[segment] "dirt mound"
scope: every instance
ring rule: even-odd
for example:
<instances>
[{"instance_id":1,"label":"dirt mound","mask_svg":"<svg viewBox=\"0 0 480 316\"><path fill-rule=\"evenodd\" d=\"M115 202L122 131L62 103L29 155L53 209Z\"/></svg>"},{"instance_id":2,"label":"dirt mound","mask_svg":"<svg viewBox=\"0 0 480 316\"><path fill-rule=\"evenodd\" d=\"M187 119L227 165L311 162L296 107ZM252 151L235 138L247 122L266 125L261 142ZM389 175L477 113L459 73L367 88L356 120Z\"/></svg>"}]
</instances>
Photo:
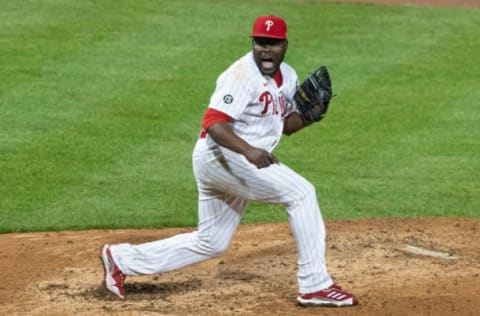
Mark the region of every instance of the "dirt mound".
<instances>
[{"instance_id":1,"label":"dirt mound","mask_svg":"<svg viewBox=\"0 0 480 316\"><path fill-rule=\"evenodd\" d=\"M0 315L147 315L151 314L176 315L309 315L313 312L325 315L453 315L475 315L480 309L480 219L383 219L327 222L327 259L330 272L338 283L354 292L360 298L360 305L349 308L301 308L296 303L296 251L294 241L287 223L259 225L241 225L228 251L224 256L177 271L157 275L126 278L127 299L123 301L115 300L102 286L103 272L99 257L100 246L105 243L133 242L138 243L162 238L194 229L128 230L108 230L0 235L0 268L2 279L0 287Z\"/></svg>"}]
</instances>

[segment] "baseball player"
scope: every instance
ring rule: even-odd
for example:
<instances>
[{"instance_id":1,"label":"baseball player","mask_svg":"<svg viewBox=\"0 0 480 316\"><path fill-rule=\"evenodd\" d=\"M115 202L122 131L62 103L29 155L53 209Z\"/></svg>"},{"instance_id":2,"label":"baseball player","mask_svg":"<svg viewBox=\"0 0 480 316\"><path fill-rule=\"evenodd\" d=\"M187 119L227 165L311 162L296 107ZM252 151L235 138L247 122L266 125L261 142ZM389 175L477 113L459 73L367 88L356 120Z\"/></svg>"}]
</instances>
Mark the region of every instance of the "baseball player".
<instances>
[{"instance_id":1,"label":"baseball player","mask_svg":"<svg viewBox=\"0 0 480 316\"><path fill-rule=\"evenodd\" d=\"M101 256L105 271L106 288L122 300L125 296L124 283L126 276L144 275L171 271L221 255L226 251L239 224L249 201L285 205L289 222L295 239L298 253L298 277L299 294L296 301L302 305L352 306L358 302L354 296L335 284L327 271L325 259L325 228L318 204L314 185L278 160L272 153L283 134L289 135L313 123L300 114L294 105L293 96L298 86L298 78L295 70L283 61L288 47L286 22L279 16L261 16L255 20L252 33L252 50L236 61L218 77L215 88L203 118L202 129L192 155L193 169L198 189L198 229L193 232L178 235L161 240L135 245L127 243L103 246Z\"/></svg>"}]
</instances>

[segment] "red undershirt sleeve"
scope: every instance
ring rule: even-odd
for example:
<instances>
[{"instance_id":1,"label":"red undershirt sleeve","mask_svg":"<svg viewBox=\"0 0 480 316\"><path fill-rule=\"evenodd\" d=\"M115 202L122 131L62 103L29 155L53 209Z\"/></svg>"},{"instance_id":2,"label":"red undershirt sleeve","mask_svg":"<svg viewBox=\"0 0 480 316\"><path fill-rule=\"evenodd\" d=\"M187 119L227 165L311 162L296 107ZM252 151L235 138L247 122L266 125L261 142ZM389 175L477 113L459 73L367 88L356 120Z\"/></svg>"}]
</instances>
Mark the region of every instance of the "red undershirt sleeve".
<instances>
[{"instance_id":1,"label":"red undershirt sleeve","mask_svg":"<svg viewBox=\"0 0 480 316\"><path fill-rule=\"evenodd\" d=\"M233 119L230 116L220 111L211 108L207 108L203 118L202 125L203 130L206 130L212 125L219 122L229 122Z\"/></svg>"}]
</instances>

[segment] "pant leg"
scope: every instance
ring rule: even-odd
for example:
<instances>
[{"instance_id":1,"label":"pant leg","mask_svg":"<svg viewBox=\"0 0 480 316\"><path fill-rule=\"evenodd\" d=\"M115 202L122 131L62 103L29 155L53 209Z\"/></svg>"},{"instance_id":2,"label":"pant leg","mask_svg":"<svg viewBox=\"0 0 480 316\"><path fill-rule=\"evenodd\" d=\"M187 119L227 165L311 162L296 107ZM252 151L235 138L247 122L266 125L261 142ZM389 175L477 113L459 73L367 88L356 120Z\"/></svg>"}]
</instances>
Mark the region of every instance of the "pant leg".
<instances>
[{"instance_id":1,"label":"pant leg","mask_svg":"<svg viewBox=\"0 0 480 316\"><path fill-rule=\"evenodd\" d=\"M258 189L250 190L247 196L254 200L272 204L285 204L290 226L296 242L298 257L298 269L297 278L300 293L308 293L315 292L330 286L333 282L327 270L325 258L326 234L325 227L318 202L315 187L307 180L283 164L278 164L257 172L253 172L257 175L249 178L257 184L248 184L250 188L258 187Z\"/></svg>"},{"instance_id":2,"label":"pant leg","mask_svg":"<svg viewBox=\"0 0 480 316\"><path fill-rule=\"evenodd\" d=\"M247 202L239 198L220 192L207 191L199 192L199 219L198 230L188 233L181 234L164 239L136 245L126 243L111 246L112 256L122 272L128 275L143 275L169 271L177 269L218 256L226 251L243 215Z\"/></svg>"},{"instance_id":3,"label":"pant leg","mask_svg":"<svg viewBox=\"0 0 480 316\"><path fill-rule=\"evenodd\" d=\"M218 163L213 169L211 164L206 168L200 168L201 177L207 186L222 188L232 195L240 197L245 200L251 200L271 204L282 204L286 206L290 227L295 238L298 255L298 276L299 292L304 293L314 292L330 286L333 282L327 271L325 259L325 227L317 199L316 191L313 185L303 177L283 164L274 164L267 168L258 169L250 163L242 156L227 150L217 150L215 154Z\"/></svg>"},{"instance_id":4,"label":"pant leg","mask_svg":"<svg viewBox=\"0 0 480 316\"><path fill-rule=\"evenodd\" d=\"M287 210L290 227L295 238L298 255L298 271L297 276L300 293L310 293L315 292L330 286L333 282L327 270L325 259L325 234L325 227L317 201L314 187L306 181L303 185L307 191L306 195L302 198L290 201L287 205Z\"/></svg>"}]
</instances>

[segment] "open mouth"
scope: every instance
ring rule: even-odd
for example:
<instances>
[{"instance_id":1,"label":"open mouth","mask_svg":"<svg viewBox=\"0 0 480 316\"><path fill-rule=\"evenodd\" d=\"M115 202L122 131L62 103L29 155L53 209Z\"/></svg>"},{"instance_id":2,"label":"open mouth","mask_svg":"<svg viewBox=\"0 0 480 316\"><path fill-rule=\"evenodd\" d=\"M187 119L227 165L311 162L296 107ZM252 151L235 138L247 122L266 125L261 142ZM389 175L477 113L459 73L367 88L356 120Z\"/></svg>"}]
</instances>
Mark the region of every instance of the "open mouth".
<instances>
[{"instance_id":1,"label":"open mouth","mask_svg":"<svg viewBox=\"0 0 480 316\"><path fill-rule=\"evenodd\" d=\"M263 68L269 70L269 69L273 69L275 65L273 57L268 56L266 57L262 57L261 63L262 67Z\"/></svg>"}]
</instances>

